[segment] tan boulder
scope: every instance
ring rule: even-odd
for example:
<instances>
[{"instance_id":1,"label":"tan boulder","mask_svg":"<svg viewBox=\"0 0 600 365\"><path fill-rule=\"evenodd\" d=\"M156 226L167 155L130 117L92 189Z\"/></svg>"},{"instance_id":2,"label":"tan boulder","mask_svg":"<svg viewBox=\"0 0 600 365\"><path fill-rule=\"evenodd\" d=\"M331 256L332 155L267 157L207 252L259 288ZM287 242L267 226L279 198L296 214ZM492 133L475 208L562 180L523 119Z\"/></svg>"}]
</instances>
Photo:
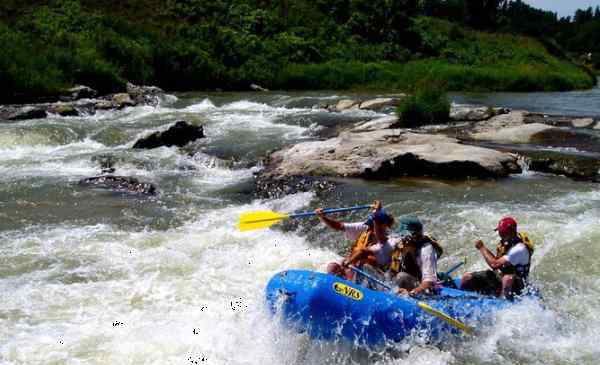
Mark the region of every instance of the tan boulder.
<instances>
[{"instance_id":1,"label":"tan boulder","mask_svg":"<svg viewBox=\"0 0 600 365\"><path fill-rule=\"evenodd\" d=\"M463 179L474 177L484 178L491 177L501 177L520 170L514 155L485 148L460 144L458 140L441 135L433 135L410 133L395 129L388 129L361 133L344 132L337 137L324 141L303 142L272 154L262 176L278 179L294 176L339 176L385 178L396 176L432 176Z\"/></svg>"}]
</instances>

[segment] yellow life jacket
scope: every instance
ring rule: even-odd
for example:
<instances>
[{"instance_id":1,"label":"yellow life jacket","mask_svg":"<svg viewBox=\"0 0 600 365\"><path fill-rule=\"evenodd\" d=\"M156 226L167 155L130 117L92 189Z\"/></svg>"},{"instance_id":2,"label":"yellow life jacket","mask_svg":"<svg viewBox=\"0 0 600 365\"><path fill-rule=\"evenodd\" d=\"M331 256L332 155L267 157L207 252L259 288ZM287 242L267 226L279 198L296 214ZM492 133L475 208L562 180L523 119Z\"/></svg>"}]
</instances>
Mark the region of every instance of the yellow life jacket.
<instances>
[{"instance_id":1,"label":"yellow life jacket","mask_svg":"<svg viewBox=\"0 0 600 365\"><path fill-rule=\"evenodd\" d=\"M351 247L350 251L347 256L348 259L356 252L360 250L364 249L376 243L375 233L370 230L364 230L358 237ZM351 263L359 267L366 263L372 264L376 264L376 259L370 256L363 259L358 260L358 262Z\"/></svg>"},{"instance_id":2,"label":"yellow life jacket","mask_svg":"<svg viewBox=\"0 0 600 365\"><path fill-rule=\"evenodd\" d=\"M496 248L496 257L499 258L507 254L512 247L519 243L523 243L526 247L529 252L529 263L525 265L507 265L499 269L502 274L515 274L525 279L526 279L529 273L530 266L531 260L534 250L534 243L525 232L520 232L516 234L518 239L511 242L499 242Z\"/></svg>"},{"instance_id":3,"label":"yellow life jacket","mask_svg":"<svg viewBox=\"0 0 600 365\"><path fill-rule=\"evenodd\" d=\"M388 269L394 275L400 272L405 272L421 280L422 275L421 271L416 262L416 252L422 248L427 243L431 244L435 250L438 258L442 256L443 252L442 246L433 238L425 234L422 239L416 242L397 244L391 255L391 262Z\"/></svg>"}]
</instances>

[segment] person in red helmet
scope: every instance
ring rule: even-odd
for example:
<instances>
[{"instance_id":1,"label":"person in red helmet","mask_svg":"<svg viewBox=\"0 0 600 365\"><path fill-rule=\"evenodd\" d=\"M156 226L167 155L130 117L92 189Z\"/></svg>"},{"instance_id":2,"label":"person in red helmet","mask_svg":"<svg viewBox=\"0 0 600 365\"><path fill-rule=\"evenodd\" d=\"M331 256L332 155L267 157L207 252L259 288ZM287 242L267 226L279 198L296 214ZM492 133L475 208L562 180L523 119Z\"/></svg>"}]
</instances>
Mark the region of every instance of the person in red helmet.
<instances>
[{"instance_id":1,"label":"person in red helmet","mask_svg":"<svg viewBox=\"0 0 600 365\"><path fill-rule=\"evenodd\" d=\"M530 267L531 258L534 248L533 244L525 233L517 231L517 223L515 219L507 216L500 220L495 230L500 235L500 241L497 246L495 255L487 248L481 240L476 240L475 247L481 253L491 270L464 273L461 279L460 289L475 291L485 294L492 294L509 299L520 294L526 285Z\"/></svg>"}]
</instances>

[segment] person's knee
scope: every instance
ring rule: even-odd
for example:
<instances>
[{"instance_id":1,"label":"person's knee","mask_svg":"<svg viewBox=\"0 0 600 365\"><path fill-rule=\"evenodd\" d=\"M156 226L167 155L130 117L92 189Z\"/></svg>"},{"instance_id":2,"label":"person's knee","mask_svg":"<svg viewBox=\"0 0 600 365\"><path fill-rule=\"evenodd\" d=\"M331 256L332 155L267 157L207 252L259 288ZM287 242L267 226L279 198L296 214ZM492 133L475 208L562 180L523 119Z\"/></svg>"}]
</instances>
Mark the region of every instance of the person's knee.
<instances>
[{"instance_id":1,"label":"person's knee","mask_svg":"<svg viewBox=\"0 0 600 365\"><path fill-rule=\"evenodd\" d=\"M461 276L460 287L462 289L469 287L473 279L473 276L471 272L466 272Z\"/></svg>"},{"instance_id":2,"label":"person's knee","mask_svg":"<svg viewBox=\"0 0 600 365\"><path fill-rule=\"evenodd\" d=\"M342 276L344 275L344 271L341 265L335 262L334 262L327 264L327 273L330 274L335 275Z\"/></svg>"},{"instance_id":3,"label":"person's knee","mask_svg":"<svg viewBox=\"0 0 600 365\"><path fill-rule=\"evenodd\" d=\"M512 275L504 275L502 278L502 286L505 291L509 290L512 288L514 281L514 276Z\"/></svg>"},{"instance_id":4,"label":"person's knee","mask_svg":"<svg viewBox=\"0 0 600 365\"><path fill-rule=\"evenodd\" d=\"M403 272L399 272L395 277L395 281L398 286L398 287L410 290L414 289L418 284L417 279L411 275L410 274Z\"/></svg>"}]
</instances>

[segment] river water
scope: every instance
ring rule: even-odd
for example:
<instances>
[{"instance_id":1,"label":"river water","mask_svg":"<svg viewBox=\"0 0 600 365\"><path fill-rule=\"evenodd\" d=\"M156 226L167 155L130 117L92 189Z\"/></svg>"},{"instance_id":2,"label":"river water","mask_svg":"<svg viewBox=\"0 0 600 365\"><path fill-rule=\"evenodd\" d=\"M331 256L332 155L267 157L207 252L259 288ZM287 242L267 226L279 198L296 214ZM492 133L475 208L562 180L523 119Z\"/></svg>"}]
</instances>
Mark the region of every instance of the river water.
<instances>
[{"instance_id":1,"label":"river water","mask_svg":"<svg viewBox=\"0 0 600 365\"><path fill-rule=\"evenodd\" d=\"M343 95L321 92L317 93L254 93L182 94L167 99L158 107L136 107L84 117L57 117L0 125L0 364L534 364L597 364L600 360L600 225L600 193L598 185L527 172L499 181L452 182L405 178L382 182L343 179L335 193L321 198L311 191L269 200L256 199L252 193L253 174L260 168L259 158L269 151L294 142L311 139L342 124L377 116L371 112L328 113L310 108L315 104L334 101ZM325 229L315 219L289 223L262 231L238 232L235 226L239 213L255 210L293 211L368 203L379 198L393 214L418 214L427 228L447 249L439 267L446 268L466 257L468 262L458 273L485 267L472 243L480 237L491 247L495 239L493 228L500 217L511 213L537 244L532 271L533 280L543 293L544 303L523 303L499 314L496 322L473 338L451 339L436 348L419 336L380 352L368 352L343 344L312 341L281 326L265 309L264 288L271 275L289 268L324 270L327 262L339 258L347 244L340 235ZM77 180L99 174L98 157L112 156L118 174L157 184L160 195L149 198L80 187ZM207 138L184 148L130 149L137 138L165 128L180 119L204 124ZM600 104L591 110L586 98L577 99L583 114L600 115ZM568 94L548 94L543 103L559 105ZM357 212L339 218L351 221L364 219Z\"/></svg>"}]
</instances>

